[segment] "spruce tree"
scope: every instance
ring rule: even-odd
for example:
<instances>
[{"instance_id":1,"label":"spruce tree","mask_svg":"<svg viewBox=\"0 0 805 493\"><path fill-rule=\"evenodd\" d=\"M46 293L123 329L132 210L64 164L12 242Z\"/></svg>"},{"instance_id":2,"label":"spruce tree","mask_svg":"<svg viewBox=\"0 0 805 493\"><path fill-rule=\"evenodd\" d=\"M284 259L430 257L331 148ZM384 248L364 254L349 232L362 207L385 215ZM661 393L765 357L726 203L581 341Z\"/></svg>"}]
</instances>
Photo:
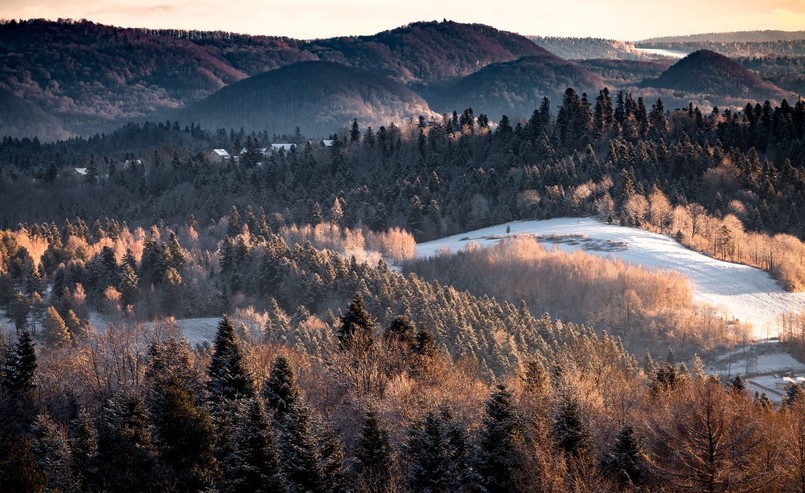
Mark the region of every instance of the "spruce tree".
<instances>
[{"instance_id":1,"label":"spruce tree","mask_svg":"<svg viewBox=\"0 0 805 493\"><path fill-rule=\"evenodd\" d=\"M165 479L160 475L157 452L152 440L152 428L149 422L142 399L138 394L122 389L105 405L99 420L97 465L99 473L99 489L120 492L129 492L158 491L162 489L161 481Z\"/></svg>"},{"instance_id":2,"label":"spruce tree","mask_svg":"<svg viewBox=\"0 0 805 493\"><path fill-rule=\"evenodd\" d=\"M32 449L40 469L46 474L49 491L67 490L72 486L71 463L71 451L67 438L47 414L38 415L33 426L33 436Z\"/></svg>"},{"instance_id":3,"label":"spruce tree","mask_svg":"<svg viewBox=\"0 0 805 493\"><path fill-rule=\"evenodd\" d=\"M522 439L522 423L513 405L511 392L503 385L498 385L486 402L482 428L480 434L477 453L475 459L475 470L478 476L477 480L481 488L488 493L502 493L516 490L515 477L522 464L518 448Z\"/></svg>"},{"instance_id":4,"label":"spruce tree","mask_svg":"<svg viewBox=\"0 0 805 493\"><path fill-rule=\"evenodd\" d=\"M210 399L214 402L219 402L223 399L248 398L255 397L254 384L245 363L245 359L236 337L234 327L226 314L219 323L208 374L210 379L207 386L210 394Z\"/></svg>"},{"instance_id":5,"label":"spruce tree","mask_svg":"<svg viewBox=\"0 0 805 493\"><path fill-rule=\"evenodd\" d=\"M288 361L285 357L279 356L273 364L268 378L266 379L263 390L263 396L269 409L272 411L275 419L280 420L289 410L292 406L296 405L299 400L299 390L296 383L296 378L293 370Z\"/></svg>"},{"instance_id":6,"label":"spruce tree","mask_svg":"<svg viewBox=\"0 0 805 493\"><path fill-rule=\"evenodd\" d=\"M358 482L364 491L373 492L381 492L386 491L390 484L392 476L393 457L388 432L379 422L376 411L370 409L366 414L361 432L358 439L355 470Z\"/></svg>"},{"instance_id":7,"label":"spruce tree","mask_svg":"<svg viewBox=\"0 0 805 493\"><path fill-rule=\"evenodd\" d=\"M362 295L358 293L354 297L348 308L347 312L341 317L341 324L336 335L343 348L360 347L369 347L373 342L373 334L375 327L375 322L366 310L364 306L364 300Z\"/></svg>"},{"instance_id":8,"label":"spruce tree","mask_svg":"<svg viewBox=\"0 0 805 493\"><path fill-rule=\"evenodd\" d=\"M319 466L319 459L312 419L309 409L299 402L290 407L279 423L281 441L280 446L281 463L288 482L289 490L294 492L321 491L322 478Z\"/></svg>"},{"instance_id":9,"label":"spruce tree","mask_svg":"<svg viewBox=\"0 0 805 493\"><path fill-rule=\"evenodd\" d=\"M220 491L235 493L281 493L286 491L286 485L280 469L279 459L270 428L260 402L256 399L243 399L237 404L236 428L232 436L228 454L224 457L222 465L223 475Z\"/></svg>"},{"instance_id":10,"label":"spruce tree","mask_svg":"<svg viewBox=\"0 0 805 493\"><path fill-rule=\"evenodd\" d=\"M6 359L2 373L2 384L6 391L13 396L19 396L35 388L34 377L37 366L35 346L31 334L27 330L23 330L20 334L18 340L11 351L6 355Z\"/></svg>"},{"instance_id":11,"label":"spruce tree","mask_svg":"<svg viewBox=\"0 0 805 493\"><path fill-rule=\"evenodd\" d=\"M197 408L191 386L176 373L157 379L155 383L153 402L150 408L151 419L154 425L154 440L159 452L159 456L163 465L170 468L171 476L181 491L199 491L211 486L216 470L216 465L213 456L213 447L212 424L209 416L203 408Z\"/></svg>"},{"instance_id":12,"label":"spruce tree","mask_svg":"<svg viewBox=\"0 0 805 493\"><path fill-rule=\"evenodd\" d=\"M646 469L645 455L631 425L625 425L619 432L609 452L602 462L602 468L605 473L617 481L623 488L628 485L639 486L645 481Z\"/></svg>"},{"instance_id":13,"label":"spruce tree","mask_svg":"<svg viewBox=\"0 0 805 493\"><path fill-rule=\"evenodd\" d=\"M65 322L53 306L48 306L43 324L44 333L43 335L46 343L53 346L60 347L68 345L71 341L71 335Z\"/></svg>"},{"instance_id":14,"label":"spruce tree","mask_svg":"<svg viewBox=\"0 0 805 493\"><path fill-rule=\"evenodd\" d=\"M556 447L570 457L578 458L586 451L591 444L591 433L583 417L577 397L573 394L569 392L565 392L559 399L558 408L554 418L553 427L554 438Z\"/></svg>"},{"instance_id":15,"label":"spruce tree","mask_svg":"<svg viewBox=\"0 0 805 493\"><path fill-rule=\"evenodd\" d=\"M461 489L468 469L467 458L467 446L465 433L455 421L447 407L437 411L428 412L422 421L411 430L407 441L406 448L409 463L407 481L411 490L429 493L456 491Z\"/></svg>"},{"instance_id":16,"label":"spruce tree","mask_svg":"<svg viewBox=\"0 0 805 493\"><path fill-rule=\"evenodd\" d=\"M71 471L78 490L85 491L90 489L88 486L96 482L97 472L98 432L92 417L86 410L82 409L71 423L72 432L71 445Z\"/></svg>"},{"instance_id":17,"label":"spruce tree","mask_svg":"<svg viewBox=\"0 0 805 493\"><path fill-rule=\"evenodd\" d=\"M321 492L330 493L341 493L349 490L346 485L343 470L344 452L343 447L334 430L331 423L326 420L317 420L315 431Z\"/></svg>"}]
</instances>

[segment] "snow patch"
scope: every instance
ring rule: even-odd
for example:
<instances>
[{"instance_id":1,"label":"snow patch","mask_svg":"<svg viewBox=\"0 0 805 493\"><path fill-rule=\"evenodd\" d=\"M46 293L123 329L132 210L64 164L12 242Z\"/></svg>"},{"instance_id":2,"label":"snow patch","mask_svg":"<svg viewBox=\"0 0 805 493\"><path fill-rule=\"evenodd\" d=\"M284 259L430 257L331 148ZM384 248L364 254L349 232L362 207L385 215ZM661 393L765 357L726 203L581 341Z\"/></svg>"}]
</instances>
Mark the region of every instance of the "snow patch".
<instances>
[{"instance_id":1,"label":"snow patch","mask_svg":"<svg viewBox=\"0 0 805 493\"><path fill-rule=\"evenodd\" d=\"M534 236L540 241L566 252L581 250L603 257L616 258L635 265L678 272L691 282L695 300L717 307L719 314L727 319L734 319L752 324L755 338L777 337L783 316L805 310L805 293L789 293L783 290L769 274L761 270L744 265L717 260L684 247L671 237L630 227L609 225L592 218L556 218L558 219L511 222L416 245L416 257L422 258L463 250L470 241L486 248L509 236ZM505 233L508 225L510 233Z\"/></svg>"}]
</instances>

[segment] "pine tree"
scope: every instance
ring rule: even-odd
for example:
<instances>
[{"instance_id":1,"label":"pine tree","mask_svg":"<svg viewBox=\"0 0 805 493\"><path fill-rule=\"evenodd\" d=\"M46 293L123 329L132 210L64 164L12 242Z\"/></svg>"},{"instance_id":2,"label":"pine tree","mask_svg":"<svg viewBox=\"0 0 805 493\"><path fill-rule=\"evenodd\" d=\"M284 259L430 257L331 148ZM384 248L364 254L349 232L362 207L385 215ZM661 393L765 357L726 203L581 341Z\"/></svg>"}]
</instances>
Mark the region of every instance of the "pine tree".
<instances>
[{"instance_id":1,"label":"pine tree","mask_svg":"<svg viewBox=\"0 0 805 493\"><path fill-rule=\"evenodd\" d=\"M243 399L238 403L235 430L231 438L230 451L222 462L223 475L220 491L236 493L281 493L286 491L286 485L280 469L279 458L265 414L259 401L255 399Z\"/></svg>"},{"instance_id":2,"label":"pine tree","mask_svg":"<svg viewBox=\"0 0 805 493\"><path fill-rule=\"evenodd\" d=\"M619 432L608 454L602 462L602 470L614 479L623 487L629 485L638 486L642 484L646 475L646 465L645 456L640 443L635 435L632 426L626 425Z\"/></svg>"},{"instance_id":3,"label":"pine tree","mask_svg":"<svg viewBox=\"0 0 805 493\"><path fill-rule=\"evenodd\" d=\"M518 448L522 438L522 423L513 405L511 392L503 385L498 385L486 403L485 410L475 463L475 470L478 476L479 485L488 493L503 493L515 490L515 476L521 467L521 461Z\"/></svg>"},{"instance_id":4,"label":"pine tree","mask_svg":"<svg viewBox=\"0 0 805 493\"><path fill-rule=\"evenodd\" d=\"M44 339L47 344L58 347L69 345L71 341L71 335L64 321L57 311L53 306L49 306L46 313L46 316L43 322L44 335Z\"/></svg>"},{"instance_id":5,"label":"pine tree","mask_svg":"<svg viewBox=\"0 0 805 493\"><path fill-rule=\"evenodd\" d=\"M223 399L248 398L255 397L254 384L245 363L245 359L236 337L233 325L226 314L219 323L211 360L208 372L210 379L207 386L212 402L219 402Z\"/></svg>"},{"instance_id":6,"label":"pine tree","mask_svg":"<svg viewBox=\"0 0 805 493\"><path fill-rule=\"evenodd\" d=\"M411 430L406 447L409 464L407 482L412 491L420 491L424 493L455 491L462 489L465 475L469 468L467 462L467 446L465 433L454 420L448 408L442 408L441 410L428 412L422 421Z\"/></svg>"},{"instance_id":7,"label":"pine tree","mask_svg":"<svg viewBox=\"0 0 805 493\"><path fill-rule=\"evenodd\" d=\"M369 410L366 414L361 432L358 438L355 469L358 483L363 491L372 492L386 492L391 482L393 461L391 446L387 430L381 426L375 410Z\"/></svg>"}]
</instances>

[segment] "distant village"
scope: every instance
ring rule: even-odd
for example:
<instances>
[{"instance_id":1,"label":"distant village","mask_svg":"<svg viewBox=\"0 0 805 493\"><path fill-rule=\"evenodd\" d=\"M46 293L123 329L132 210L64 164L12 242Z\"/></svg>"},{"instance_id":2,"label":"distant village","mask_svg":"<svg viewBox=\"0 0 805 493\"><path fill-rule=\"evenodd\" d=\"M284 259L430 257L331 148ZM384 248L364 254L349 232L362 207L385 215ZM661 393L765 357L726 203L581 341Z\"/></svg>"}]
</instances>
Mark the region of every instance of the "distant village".
<instances>
[{"instance_id":1,"label":"distant village","mask_svg":"<svg viewBox=\"0 0 805 493\"><path fill-rule=\"evenodd\" d=\"M244 147L241 151L239 155L232 156L226 149L212 149L207 152L207 159L212 163L224 163L230 161L238 163L243 155L247 154L248 149ZM258 148L256 151L260 156L264 157L272 153L285 152L289 152L298 146L294 143L275 143L267 147ZM327 139L322 140L312 140L307 142L312 146L318 145L324 147L332 147L335 140ZM258 166L262 163L258 162Z\"/></svg>"}]
</instances>

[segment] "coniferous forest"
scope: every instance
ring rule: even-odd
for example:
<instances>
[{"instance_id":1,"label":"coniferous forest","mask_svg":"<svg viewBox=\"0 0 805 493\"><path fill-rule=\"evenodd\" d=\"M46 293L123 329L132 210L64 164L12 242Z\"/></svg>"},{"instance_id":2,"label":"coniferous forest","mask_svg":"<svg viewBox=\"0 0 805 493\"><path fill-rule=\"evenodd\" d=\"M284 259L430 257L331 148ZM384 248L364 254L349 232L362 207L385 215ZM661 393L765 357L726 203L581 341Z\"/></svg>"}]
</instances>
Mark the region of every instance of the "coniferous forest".
<instances>
[{"instance_id":1,"label":"coniferous forest","mask_svg":"<svg viewBox=\"0 0 805 493\"><path fill-rule=\"evenodd\" d=\"M368 126L359 115L345 129L335 125L328 135L304 135L305 121L286 134L167 121L130 123L108 133L59 140L7 137L0 139L0 312L7 322L0 343L0 492L493 492L805 491L805 390L792 384L775 403L738 375L725 380L707 372L707 356L746 344L751 328L699 306L685 277L578 252L572 255L548 249L533 238L511 236L492 247L417 259L416 243L512 221L586 216L664 234L708 256L763 269L788 292L805 292L805 100L748 101L740 107L666 106L663 100L601 87L587 93L567 87L561 99L536 99L530 118L510 118L480 106ZM805 317L793 313L779 342L793 355L805 354ZM304 44L311 53L358 49L338 39ZM194 57L202 56L190 33L172 33ZM197 44L226 44L226 32ZM107 32L107 36L145 37L146 32ZM394 40L399 29L379 36ZM211 150L226 149L229 160ZM274 47L281 39L260 40Z\"/></svg>"}]
</instances>

